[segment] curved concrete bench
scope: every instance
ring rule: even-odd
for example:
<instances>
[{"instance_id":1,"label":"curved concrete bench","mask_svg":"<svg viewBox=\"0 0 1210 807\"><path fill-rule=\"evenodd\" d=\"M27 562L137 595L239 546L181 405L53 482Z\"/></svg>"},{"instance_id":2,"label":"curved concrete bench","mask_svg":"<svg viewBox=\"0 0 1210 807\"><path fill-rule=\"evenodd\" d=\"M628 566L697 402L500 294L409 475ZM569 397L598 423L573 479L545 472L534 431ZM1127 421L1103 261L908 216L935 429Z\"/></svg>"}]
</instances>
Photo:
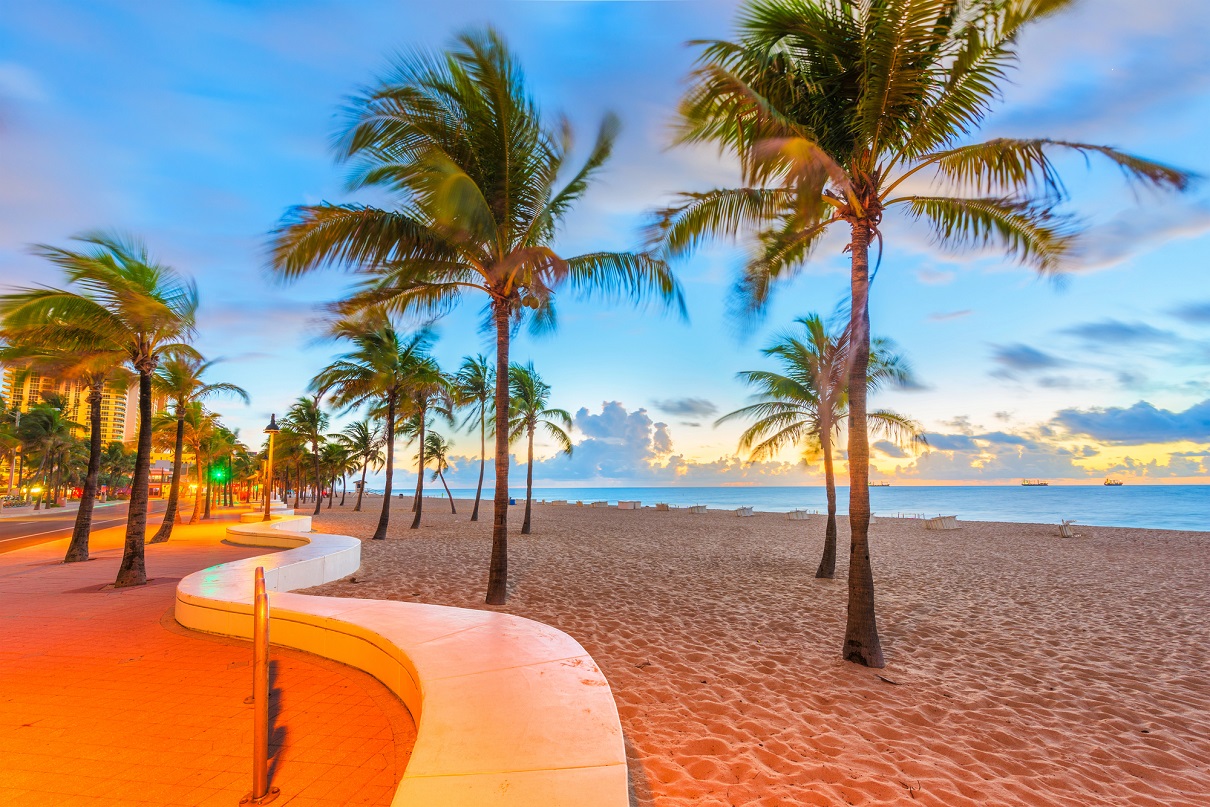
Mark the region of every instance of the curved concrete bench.
<instances>
[{"instance_id":1,"label":"curved concrete bench","mask_svg":"<svg viewBox=\"0 0 1210 807\"><path fill-rule=\"evenodd\" d=\"M230 526L227 540L244 545L288 547L285 551L219 565L189 575L177 585L176 618L182 625L199 631L249 638L252 630L252 584L254 569L263 565L270 598L271 641L355 666L376 677L399 696L417 722L417 741L392 804L396 807L514 807L626 807L628 799L626 756L616 705L605 677L577 641L550 626L508 614L412 603L292 594L288 591L338 579L358 570L361 543L353 537L310 533L308 516L287 516L279 520Z\"/></svg>"}]
</instances>

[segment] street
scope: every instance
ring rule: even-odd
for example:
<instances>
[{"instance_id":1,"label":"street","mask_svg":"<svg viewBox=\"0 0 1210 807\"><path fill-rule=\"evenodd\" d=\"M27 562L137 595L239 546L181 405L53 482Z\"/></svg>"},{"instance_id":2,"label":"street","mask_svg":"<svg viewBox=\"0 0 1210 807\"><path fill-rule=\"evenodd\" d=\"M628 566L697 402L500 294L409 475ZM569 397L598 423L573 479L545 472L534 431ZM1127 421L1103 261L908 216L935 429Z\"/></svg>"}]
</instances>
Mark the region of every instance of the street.
<instances>
[{"instance_id":1,"label":"street","mask_svg":"<svg viewBox=\"0 0 1210 807\"><path fill-rule=\"evenodd\" d=\"M0 519L0 554L21 548L70 536L76 517L76 509L50 515L27 516ZM93 513L92 530L96 530L125 524L129 502L122 502L111 506L98 506ZM163 513L166 507L166 500L155 499L150 504L149 533L153 533L161 521L154 516Z\"/></svg>"}]
</instances>

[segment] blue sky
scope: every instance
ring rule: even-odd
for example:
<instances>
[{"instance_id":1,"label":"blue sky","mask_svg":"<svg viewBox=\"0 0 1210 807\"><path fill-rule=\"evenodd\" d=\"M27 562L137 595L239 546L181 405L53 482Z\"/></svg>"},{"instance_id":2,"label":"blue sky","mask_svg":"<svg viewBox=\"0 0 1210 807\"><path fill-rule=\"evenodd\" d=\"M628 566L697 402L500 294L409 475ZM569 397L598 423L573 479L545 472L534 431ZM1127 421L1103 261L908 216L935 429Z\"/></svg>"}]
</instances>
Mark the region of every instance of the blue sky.
<instances>
[{"instance_id":1,"label":"blue sky","mask_svg":"<svg viewBox=\"0 0 1210 807\"><path fill-rule=\"evenodd\" d=\"M564 251L635 247L644 213L677 192L734 182L734 167L709 150L669 149L672 112L694 55L686 40L727 36L737 4L731 0L665 2L358 2L5 3L0 39L0 286L54 281L54 274L25 251L29 242L59 243L88 228L116 228L141 235L159 257L196 277L202 294L199 346L210 357L225 357L215 376L246 386L254 403L218 405L228 421L254 436L272 411L282 412L336 348L313 342L318 305L339 295L345 278L326 273L283 288L263 270L266 234L293 203L351 200L328 147L343 98L374 78L393 51L440 47L466 26L495 24L515 48L544 109L570 116L585 144L606 110L620 114L626 127L612 164L559 239ZM894 338L915 366L919 388L880 395L877 401L925 424L933 447L917 456L884 444L874 455L878 475L901 482L1011 483L1023 477L1098 481L1108 474L1136 481L1204 481L1210 444L1210 295L1205 256L1210 245L1210 188L1177 198L1131 193L1109 166L1064 163L1076 209L1090 224L1085 251L1060 284L1039 279L991 254L945 254L921 230L891 219L871 307L875 333ZM677 266L691 311L688 324L655 311L563 302L557 335L517 341L514 356L534 363L554 388L554 403L575 413L577 451L571 459L545 456L535 473L544 484L811 484L820 476L791 452L776 462L745 464L736 455L737 424L712 429L712 420L746 401L734 373L763 366L757 350L793 318L811 311L831 312L848 287L842 239L826 244L797 279L781 288L762 328L743 336L726 316L726 296L744 248L721 245ZM1170 0L1143 6L1130 0L1090 0L1030 32L1021 44L1022 64L983 135L1041 135L1113 145L1210 175L1203 137L1210 123L1210 9L1197 0ZM466 354L486 350L473 306L442 322L437 356L450 369ZM460 460L454 484L473 482L473 464ZM456 437L458 453L473 454L478 439Z\"/></svg>"}]
</instances>

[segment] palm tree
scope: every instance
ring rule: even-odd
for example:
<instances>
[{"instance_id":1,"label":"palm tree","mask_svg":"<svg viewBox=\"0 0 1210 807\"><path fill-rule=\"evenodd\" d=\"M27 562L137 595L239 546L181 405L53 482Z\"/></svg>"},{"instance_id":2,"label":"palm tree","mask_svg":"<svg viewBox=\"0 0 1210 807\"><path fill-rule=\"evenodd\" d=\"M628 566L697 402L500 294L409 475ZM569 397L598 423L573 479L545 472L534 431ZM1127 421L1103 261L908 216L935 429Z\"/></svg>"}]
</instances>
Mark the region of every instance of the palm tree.
<instances>
[{"instance_id":1,"label":"palm tree","mask_svg":"<svg viewBox=\"0 0 1210 807\"><path fill-rule=\"evenodd\" d=\"M385 540L389 522L392 487L394 445L398 410L415 372L429 361L427 354L434 338L430 330L423 330L404 340L382 311L371 310L359 316L342 319L332 324L330 334L337 339L351 342L354 349L338 357L311 381L311 390L321 395L330 394L334 406L346 410L363 405L374 407L374 413L384 418L383 440L386 448L383 505L373 539Z\"/></svg>"},{"instance_id":2,"label":"palm tree","mask_svg":"<svg viewBox=\"0 0 1210 807\"><path fill-rule=\"evenodd\" d=\"M345 313L378 306L428 319L452 309L464 296L477 292L485 300L496 342L496 472L492 551L486 602L503 604L507 590L508 426L508 365L512 333L528 312L533 329L554 327L553 295L564 284L585 295L626 296L638 301L654 295L684 311L680 288L662 261L644 253L595 252L566 259L551 248L558 228L610 155L619 126L615 117L607 116L583 166L556 191L570 147L570 128L548 126L527 90L523 72L497 33L488 30L461 35L451 51L437 56L419 53L398 59L391 73L352 103L349 125L339 142L339 156L356 164L351 187L382 186L402 202L393 210L357 205L322 205L296 207L275 233L272 264L288 279L331 265L364 274L363 286L340 306Z\"/></svg>"},{"instance_id":3,"label":"palm tree","mask_svg":"<svg viewBox=\"0 0 1210 807\"><path fill-rule=\"evenodd\" d=\"M531 362L524 365L515 363L509 366L510 402L509 441L513 442L523 435L527 438L528 448L525 515L521 532L529 535L531 531L531 518L534 451L534 438L537 427L542 426L548 436L556 442L565 454L571 455L573 450L569 432L572 427L571 416L567 411L548 407L550 388L541 378Z\"/></svg>"},{"instance_id":4,"label":"palm tree","mask_svg":"<svg viewBox=\"0 0 1210 807\"><path fill-rule=\"evenodd\" d=\"M331 439L323 444L321 451L321 464L325 473L325 480L330 482L327 508L331 509L333 505L335 484L338 479L342 482L342 496L341 507L344 503L344 482L348 474L354 471L358 467L356 458L351 455L347 446L342 442L335 439L338 435L327 435Z\"/></svg>"},{"instance_id":5,"label":"palm tree","mask_svg":"<svg viewBox=\"0 0 1210 807\"><path fill-rule=\"evenodd\" d=\"M193 333L198 299L195 285L171 268L153 261L142 244L109 234L95 233L78 238L88 249L77 251L40 245L35 252L63 269L70 287L63 289L48 287L28 288L0 297L0 313L7 326L22 329L30 338L47 345L54 338L63 350L71 350L101 343L119 346L127 363L139 376L139 423L136 464L133 476L123 556L114 585L120 587L145 584L146 575L143 550L148 504L148 488L151 457L152 375L159 362L174 355L198 355L183 341Z\"/></svg>"},{"instance_id":6,"label":"palm tree","mask_svg":"<svg viewBox=\"0 0 1210 807\"><path fill-rule=\"evenodd\" d=\"M451 506L451 513L456 515L456 509L452 494L444 476L444 471L449 469L448 455L450 446L443 436L437 432L429 431L425 439L424 452L427 457L427 461L433 464L434 468L431 480L436 482L439 478L444 487Z\"/></svg>"},{"instance_id":7,"label":"palm tree","mask_svg":"<svg viewBox=\"0 0 1210 807\"><path fill-rule=\"evenodd\" d=\"M82 427L78 423L68 420L63 413L62 409L47 402L42 402L31 407L22 417L18 432L28 463L37 457L38 465L32 479L40 484L42 489L35 500L35 510L41 509L44 494L50 494L52 474L61 456L72 441L72 431Z\"/></svg>"},{"instance_id":8,"label":"palm tree","mask_svg":"<svg viewBox=\"0 0 1210 807\"><path fill-rule=\"evenodd\" d=\"M479 354L473 357L464 357L462 364L453 377L453 395L455 403L458 407L470 410L460 428L466 428L477 419L480 428L481 444L481 455L480 470L473 509L470 519L473 522L478 520L479 509L484 478L486 451L487 417L495 383L494 369L486 356Z\"/></svg>"},{"instance_id":9,"label":"palm tree","mask_svg":"<svg viewBox=\"0 0 1210 807\"><path fill-rule=\"evenodd\" d=\"M1192 178L1186 173L1103 146L1038 139L999 139L970 145L966 137L983 121L1015 56L1016 38L1028 25L1070 5L1070 0L1007 3L1002 0L887 0L869 4L838 0L746 0L740 12L738 42L707 42L683 104L682 142L711 142L739 158L746 187L687 194L661 214L656 231L670 257L688 252L708 236L755 231L760 238L736 288L741 311L752 316L762 312L776 282L793 276L832 224L848 229L851 258L851 335L849 459L851 544L848 615L843 658L869 666L885 665L876 625L872 568L869 557L868 439L865 383L870 343L870 243L884 244L880 225L886 211L898 211L931 227L939 243L953 247L1001 246L1011 257L1044 273L1056 272L1070 253L1077 226L1056 208L1066 196L1051 155L1060 152L1103 156L1119 167L1130 181L1184 191ZM910 182L933 179L936 192L917 193Z\"/></svg>"},{"instance_id":10,"label":"palm tree","mask_svg":"<svg viewBox=\"0 0 1210 807\"><path fill-rule=\"evenodd\" d=\"M361 470L361 478L354 512L360 512L367 470L372 467L376 470L381 468L384 462L382 433L368 418L349 424L340 434L331 435L332 439L343 445L351 457L357 461L353 468Z\"/></svg>"},{"instance_id":11,"label":"palm tree","mask_svg":"<svg viewBox=\"0 0 1210 807\"><path fill-rule=\"evenodd\" d=\"M321 508L323 477L321 473L321 446L326 440L326 432L330 419L320 406L320 395L312 397L301 396L290 408L286 417L287 421L299 435L311 444L316 495L315 507L313 515L319 515Z\"/></svg>"},{"instance_id":12,"label":"palm tree","mask_svg":"<svg viewBox=\"0 0 1210 807\"><path fill-rule=\"evenodd\" d=\"M153 390L159 395L170 400L173 404L177 420L176 431L173 449L173 466L172 481L167 506L162 524L148 543L159 543L169 540L174 523L180 520L178 509L186 408L191 402L204 400L218 394L231 394L239 397L247 404L250 400L245 390L236 385L224 382L206 383L201 378L215 362L184 356L170 358L160 363L156 369L152 379Z\"/></svg>"},{"instance_id":13,"label":"palm tree","mask_svg":"<svg viewBox=\"0 0 1210 807\"><path fill-rule=\"evenodd\" d=\"M850 344L846 330L831 334L820 316L813 314L794 321L803 327L801 332L783 332L762 353L778 359L781 371L742 371L736 376L756 390L754 402L718 419L715 425L737 419L755 419L755 423L740 435L739 450L749 451L752 460L771 458L787 447L804 446L811 454L817 449L823 460L828 511L823 554L815 578L833 579L835 572L837 534L836 519L836 488L833 461L833 442L848 416L847 370ZM872 340L867 373L867 390L871 392L887 384L902 386L911 382L911 370L889 340L878 338ZM867 412L868 429L901 443L925 443L921 426L890 409Z\"/></svg>"},{"instance_id":14,"label":"palm tree","mask_svg":"<svg viewBox=\"0 0 1210 807\"><path fill-rule=\"evenodd\" d=\"M178 414L162 411L153 416L152 429L155 446L161 450L168 450L175 445L175 436L179 427L183 423L182 437L183 443L193 457L196 493L189 523L196 524L203 520L204 507L207 489L204 474L209 461L208 457L217 424L217 418L213 413L207 412L199 400L185 404L183 420Z\"/></svg>"},{"instance_id":15,"label":"palm tree","mask_svg":"<svg viewBox=\"0 0 1210 807\"><path fill-rule=\"evenodd\" d=\"M123 443L114 441L107 444L101 456L99 480L107 487L111 489L124 487L127 483L134 468L136 457L134 453L127 451Z\"/></svg>"},{"instance_id":16,"label":"palm tree","mask_svg":"<svg viewBox=\"0 0 1210 807\"><path fill-rule=\"evenodd\" d=\"M92 515L98 486L102 449L102 404L106 387L113 392L125 392L131 374L121 366L124 356L117 345L101 340L75 345L73 350L64 350L58 340L45 341L49 335L44 324L39 324L28 339L21 328L4 328L0 336L7 344L0 351L0 361L25 371L36 370L41 374L82 384L88 390L87 401L89 408L89 448L87 470L82 487L81 498L64 562L68 563L88 560Z\"/></svg>"},{"instance_id":17,"label":"palm tree","mask_svg":"<svg viewBox=\"0 0 1210 807\"><path fill-rule=\"evenodd\" d=\"M423 508L423 480L426 463L426 431L431 411L441 415L452 424L453 420L449 380L444 376L436 362L431 357L416 364L408 378L406 396L412 416L407 419L405 432L418 443L418 477L413 507L414 515L410 529L417 529L420 524Z\"/></svg>"}]
</instances>

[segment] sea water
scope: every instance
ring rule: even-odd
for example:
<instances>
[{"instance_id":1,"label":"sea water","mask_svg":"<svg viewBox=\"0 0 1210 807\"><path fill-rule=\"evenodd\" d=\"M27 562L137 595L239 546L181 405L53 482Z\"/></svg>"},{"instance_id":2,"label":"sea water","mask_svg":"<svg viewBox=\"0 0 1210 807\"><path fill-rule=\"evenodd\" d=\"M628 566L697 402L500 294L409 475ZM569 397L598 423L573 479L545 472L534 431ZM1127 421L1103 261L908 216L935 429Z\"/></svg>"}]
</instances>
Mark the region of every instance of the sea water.
<instances>
[{"instance_id":1,"label":"sea water","mask_svg":"<svg viewBox=\"0 0 1210 807\"><path fill-rule=\"evenodd\" d=\"M964 520L1036 523L1055 523L1068 518L1080 524L1158 529L1210 531L1210 485L1124 485L1119 487L1062 485L1042 487L1006 486L897 486L869 488L874 515L955 515ZM824 487L751 487L634 487L570 488L534 487L534 500L606 501L637 500L647 506L660 502L676 506L701 505L722 509L753 507L756 511L783 512L799 509L827 511ZM848 487L837 487L838 514L845 515L848 504ZM455 498L473 498L474 489L454 489ZM524 487L511 489L511 495L523 503ZM490 482L483 491L488 500L492 492Z\"/></svg>"}]
</instances>

